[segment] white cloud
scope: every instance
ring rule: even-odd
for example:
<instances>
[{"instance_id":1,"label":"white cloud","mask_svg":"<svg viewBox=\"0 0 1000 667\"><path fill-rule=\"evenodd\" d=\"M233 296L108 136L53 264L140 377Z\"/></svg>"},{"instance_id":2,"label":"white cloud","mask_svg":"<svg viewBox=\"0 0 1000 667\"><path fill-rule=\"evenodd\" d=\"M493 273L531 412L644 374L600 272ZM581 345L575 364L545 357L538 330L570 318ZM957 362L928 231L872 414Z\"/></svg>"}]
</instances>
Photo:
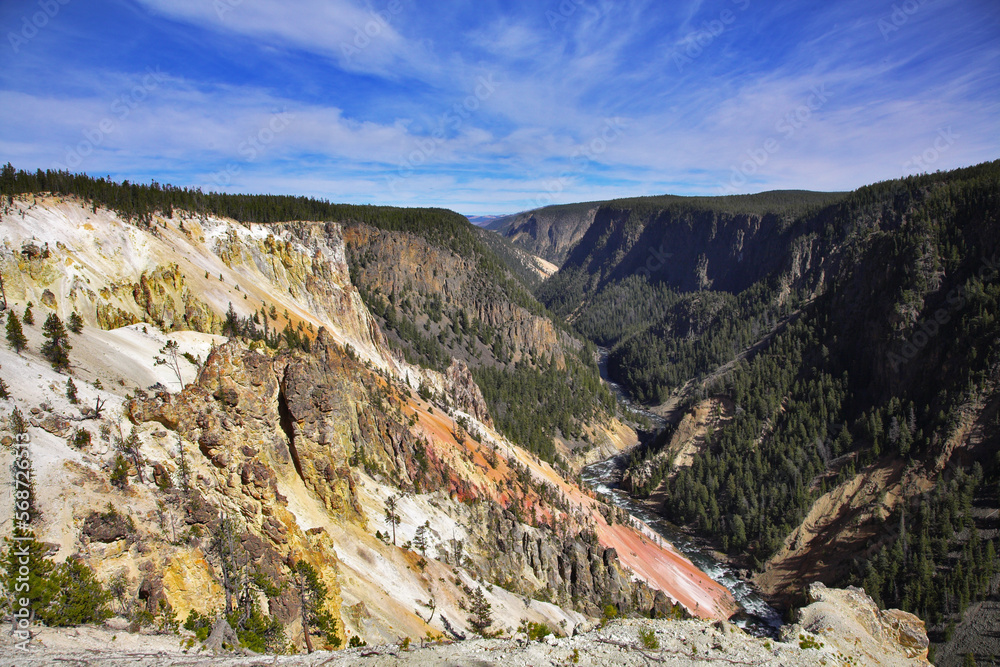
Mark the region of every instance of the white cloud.
<instances>
[{"instance_id":1,"label":"white cloud","mask_svg":"<svg viewBox=\"0 0 1000 667\"><path fill-rule=\"evenodd\" d=\"M371 73L391 77L402 71L412 72L432 66L433 60L426 56L420 43L406 40L396 28L410 0L397 0L376 11L347 0L291 0L279 3L245 0L138 0L151 10L171 18L196 24L216 31L239 34L288 48L296 48L330 57L346 70Z\"/></svg>"}]
</instances>

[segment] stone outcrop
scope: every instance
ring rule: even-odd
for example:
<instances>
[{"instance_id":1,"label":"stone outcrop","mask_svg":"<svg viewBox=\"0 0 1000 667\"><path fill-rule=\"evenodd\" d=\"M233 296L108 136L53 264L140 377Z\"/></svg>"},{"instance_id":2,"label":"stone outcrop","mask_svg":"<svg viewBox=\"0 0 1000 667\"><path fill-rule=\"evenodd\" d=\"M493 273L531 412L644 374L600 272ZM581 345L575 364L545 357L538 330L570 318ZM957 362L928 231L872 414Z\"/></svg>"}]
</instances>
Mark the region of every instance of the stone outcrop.
<instances>
[{"instance_id":1,"label":"stone outcrop","mask_svg":"<svg viewBox=\"0 0 1000 667\"><path fill-rule=\"evenodd\" d=\"M221 530L221 514L237 516L241 525L239 540L259 571L276 584L288 580L290 564L303 557L311 562L325 575L332 599L331 610L338 609L337 559L333 544L323 531L305 533L287 508L285 497L278 490L279 478L289 480L297 476L346 517L358 517L348 472L347 481L326 473L329 466L340 473L347 467L334 464L346 458L339 443L324 437L322 451L310 452L312 464L300 467L296 461L294 437L288 435L280 407L284 401L283 379L296 360L288 355L271 355L249 349L234 341L212 350L198 379L178 394L159 393L153 398L131 401L127 407L130 418L137 423L155 421L194 443L211 466L215 480L200 479L201 492L192 491L183 502L183 522L213 536ZM285 622L298 618L298 601L287 591L270 600L271 613ZM303 392L324 384L300 382L292 384ZM292 404L300 405L304 400L295 392Z\"/></svg>"},{"instance_id":2,"label":"stone outcrop","mask_svg":"<svg viewBox=\"0 0 1000 667\"><path fill-rule=\"evenodd\" d=\"M804 633L818 637L820 642L828 642L845 653L861 657L863 664L884 665L906 665L920 663L927 664L929 642L923 621L912 614L895 609L881 610L862 589L851 587L844 589L831 589L820 583L812 583L807 590L808 606L800 610L798 622L782 629L782 639L795 642Z\"/></svg>"},{"instance_id":3,"label":"stone outcrop","mask_svg":"<svg viewBox=\"0 0 1000 667\"><path fill-rule=\"evenodd\" d=\"M493 422L490 416L487 404L467 365L462 361L454 359L445 374L445 391L458 409L471 415L487 426L493 426Z\"/></svg>"},{"instance_id":4,"label":"stone outcrop","mask_svg":"<svg viewBox=\"0 0 1000 667\"><path fill-rule=\"evenodd\" d=\"M485 579L521 595L550 597L555 603L578 610L592 616L601 616L605 605L612 604L622 614L633 612L660 617L686 617L683 607L673 605L666 595L633 578L620 563L615 549L586 541L579 536L560 537L550 531L544 531L520 523L512 513L493 503L482 504L477 515L476 543L469 547L478 557L473 559Z\"/></svg>"}]
</instances>

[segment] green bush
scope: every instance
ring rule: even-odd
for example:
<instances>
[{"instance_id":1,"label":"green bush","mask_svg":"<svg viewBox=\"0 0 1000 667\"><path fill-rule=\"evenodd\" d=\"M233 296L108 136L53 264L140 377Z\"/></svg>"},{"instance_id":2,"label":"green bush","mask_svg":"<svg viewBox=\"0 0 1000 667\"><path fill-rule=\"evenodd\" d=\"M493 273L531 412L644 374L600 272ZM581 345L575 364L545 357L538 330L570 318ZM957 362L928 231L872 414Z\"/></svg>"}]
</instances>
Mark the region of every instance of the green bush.
<instances>
[{"instance_id":1,"label":"green bush","mask_svg":"<svg viewBox=\"0 0 1000 667\"><path fill-rule=\"evenodd\" d=\"M242 646L257 653L282 654L288 652L288 647L283 625L277 619L262 612L257 604L253 604L249 615L242 615L235 610L227 619L230 625L234 628Z\"/></svg>"},{"instance_id":2,"label":"green bush","mask_svg":"<svg viewBox=\"0 0 1000 667\"><path fill-rule=\"evenodd\" d=\"M184 623L183 627L190 632L194 632L196 637L199 641L203 642L207 639L211 632L213 623L207 615L202 615L196 610L192 609Z\"/></svg>"},{"instance_id":3,"label":"green bush","mask_svg":"<svg viewBox=\"0 0 1000 667\"><path fill-rule=\"evenodd\" d=\"M74 431L72 438L72 444L78 448L83 448L89 446L92 440L92 435L87 429L79 428Z\"/></svg>"},{"instance_id":4,"label":"green bush","mask_svg":"<svg viewBox=\"0 0 1000 667\"><path fill-rule=\"evenodd\" d=\"M530 622L522 621L522 625L519 630L525 633L530 641L542 641L547 635L552 634L552 631L548 625L544 623Z\"/></svg>"},{"instance_id":5,"label":"green bush","mask_svg":"<svg viewBox=\"0 0 1000 667\"><path fill-rule=\"evenodd\" d=\"M115 459L110 478L111 484L121 489L128 487L128 464L124 456L120 453L117 453Z\"/></svg>"},{"instance_id":6,"label":"green bush","mask_svg":"<svg viewBox=\"0 0 1000 667\"><path fill-rule=\"evenodd\" d=\"M644 649L653 650L660 648L660 643L653 630L649 628L643 628L639 630L639 638Z\"/></svg>"},{"instance_id":7,"label":"green bush","mask_svg":"<svg viewBox=\"0 0 1000 667\"><path fill-rule=\"evenodd\" d=\"M108 607L110 596L89 566L74 557L70 557L63 563L55 567L51 580L52 596L48 605L38 610L37 615L40 620L50 627L75 626L88 623L101 623L112 615Z\"/></svg>"}]
</instances>

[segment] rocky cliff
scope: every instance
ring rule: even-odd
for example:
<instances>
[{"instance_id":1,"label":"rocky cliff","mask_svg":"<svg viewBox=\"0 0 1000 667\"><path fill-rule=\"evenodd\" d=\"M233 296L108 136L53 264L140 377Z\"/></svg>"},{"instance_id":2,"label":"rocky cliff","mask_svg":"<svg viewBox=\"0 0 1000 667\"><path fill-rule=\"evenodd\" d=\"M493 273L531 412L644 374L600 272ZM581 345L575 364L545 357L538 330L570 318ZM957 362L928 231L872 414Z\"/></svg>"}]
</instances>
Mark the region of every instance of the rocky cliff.
<instances>
[{"instance_id":1,"label":"rocky cliff","mask_svg":"<svg viewBox=\"0 0 1000 667\"><path fill-rule=\"evenodd\" d=\"M345 232L345 239L352 258L353 279L372 300L385 300L388 329L395 329L395 320L404 319L416 326L420 335L438 340L451 358L458 358L473 364L494 363L496 358L515 363L523 359L550 358L560 365L564 364L565 351L575 349L578 343L555 328L550 320L542 315L533 299L525 293L521 299L514 299L505 285L496 284L494 277L483 272L476 257L464 257L447 248L435 245L415 235L390 233L365 225L350 225Z\"/></svg>"},{"instance_id":2,"label":"rocky cliff","mask_svg":"<svg viewBox=\"0 0 1000 667\"><path fill-rule=\"evenodd\" d=\"M599 203L565 206L553 206L499 218L491 223L488 228L504 236L529 253L542 258L558 266L564 262L570 250L583 239L598 211Z\"/></svg>"}]
</instances>

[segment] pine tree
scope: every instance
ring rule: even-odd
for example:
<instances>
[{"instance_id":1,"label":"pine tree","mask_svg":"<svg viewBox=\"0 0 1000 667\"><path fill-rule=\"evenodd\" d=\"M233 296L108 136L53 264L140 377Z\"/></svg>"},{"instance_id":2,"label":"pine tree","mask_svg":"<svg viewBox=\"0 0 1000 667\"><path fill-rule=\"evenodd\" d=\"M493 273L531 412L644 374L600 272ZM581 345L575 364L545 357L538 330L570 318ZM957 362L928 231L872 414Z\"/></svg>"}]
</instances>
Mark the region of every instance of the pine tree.
<instances>
[{"instance_id":1,"label":"pine tree","mask_svg":"<svg viewBox=\"0 0 1000 667\"><path fill-rule=\"evenodd\" d=\"M186 493L188 493L190 489L190 478L191 472L190 465L188 462L183 442L181 442L179 446L178 476L182 490Z\"/></svg>"},{"instance_id":2,"label":"pine tree","mask_svg":"<svg viewBox=\"0 0 1000 667\"><path fill-rule=\"evenodd\" d=\"M132 464L135 467L140 483L144 483L144 478L142 470L144 463L140 448L141 444L137 432L133 429L128 437L124 439L119 436L117 444L120 454L126 457Z\"/></svg>"},{"instance_id":3,"label":"pine tree","mask_svg":"<svg viewBox=\"0 0 1000 667\"><path fill-rule=\"evenodd\" d=\"M241 589L245 572L246 558L239 533L239 525L232 516L223 516L212 544L211 549L218 557L220 562L225 594L225 615L230 615L233 611L233 599Z\"/></svg>"},{"instance_id":4,"label":"pine tree","mask_svg":"<svg viewBox=\"0 0 1000 667\"><path fill-rule=\"evenodd\" d=\"M72 333L77 334L83 333L82 332L84 324L82 319L76 311L73 311L68 320L67 327Z\"/></svg>"},{"instance_id":5,"label":"pine tree","mask_svg":"<svg viewBox=\"0 0 1000 667\"><path fill-rule=\"evenodd\" d=\"M23 608L30 610L32 616L37 617L45 612L58 592L53 576L54 564L46 556L49 547L36 539L32 530L15 527L2 558L2 565L6 571L7 591L11 600L15 601L14 607L15 614ZM22 599L28 603L22 606Z\"/></svg>"},{"instance_id":6,"label":"pine tree","mask_svg":"<svg viewBox=\"0 0 1000 667\"><path fill-rule=\"evenodd\" d=\"M477 586L472 592L469 609L471 613L467 621L478 634L484 635L493 621L492 617L491 604L487 600L483 592L482 588Z\"/></svg>"},{"instance_id":7,"label":"pine tree","mask_svg":"<svg viewBox=\"0 0 1000 667\"><path fill-rule=\"evenodd\" d=\"M313 648L310 636L316 631L324 634L327 640L336 647L340 645L340 639L336 633L336 623L325 607L327 601L328 591L315 568L310 564L304 561L299 561L293 566L294 583L299 596L303 633L307 651L311 653Z\"/></svg>"},{"instance_id":8,"label":"pine tree","mask_svg":"<svg viewBox=\"0 0 1000 667\"><path fill-rule=\"evenodd\" d=\"M425 556L428 545L427 533L429 529L429 521L425 521L425 523L418 527L415 533L413 544L416 549L421 553L421 556Z\"/></svg>"},{"instance_id":9,"label":"pine tree","mask_svg":"<svg viewBox=\"0 0 1000 667\"><path fill-rule=\"evenodd\" d=\"M116 454L109 480L113 486L123 490L128 487L128 463L125 457L120 452Z\"/></svg>"},{"instance_id":10,"label":"pine tree","mask_svg":"<svg viewBox=\"0 0 1000 667\"><path fill-rule=\"evenodd\" d=\"M179 385L183 388L183 380L179 364L179 360L180 356L178 343L173 340L169 340L159 351L165 357L154 356L154 365L166 365L174 374L178 381Z\"/></svg>"},{"instance_id":11,"label":"pine tree","mask_svg":"<svg viewBox=\"0 0 1000 667\"><path fill-rule=\"evenodd\" d=\"M23 331L21 321L12 310L8 315L6 329L6 336L9 346L18 354L27 347L27 339Z\"/></svg>"},{"instance_id":12,"label":"pine tree","mask_svg":"<svg viewBox=\"0 0 1000 667\"><path fill-rule=\"evenodd\" d=\"M24 311L22 320L24 324L29 325L34 325L35 321L32 311L32 304L30 301L26 306Z\"/></svg>"},{"instance_id":13,"label":"pine tree","mask_svg":"<svg viewBox=\"0 0 1000 667\"><path fill-rule=\"evenodd\" d=\"M9 389L5 381L0 377L0 399L6 400L10 398Z\"/></svg>"},{"instance_id":14,"label":"pine tree","mask_svg":"<svg viewBox=\"0 0 1000 667\"><path fill-rule=\"evenodd\" d=\"M41 352L50 362L56 371L67 371L69 367L69 352L72 348L68 340L68 335L62 322L56 314L52 313L47 318L42 328L46 341L41 348Z\"/></svg>"},{"instance_id":15,"label":"pine tree","mask_svg":"<svg viewBox=\"0 0 1000 667\"><path fill-rule=\"evenodd\" d=\"M70 403L76 405L79 401L77 391L77 387L73 381L72 377L67 378L66 387L66 396Z\"/></svg>"},{"instance_id":16,"label":"pine tree","mask_svg":"<svg viewBox=\"0 0 1000 667\"><path fill-rule=\"evenodd\" d=\"M90 567L72 555L63 563L55 567L53 575L54 594L48 607L39 613L39 618L49 627L63 627L94 623L101 623L111 616L108 606L110 595L97 578Z\"/></svg>"},{"instance_id":17,"label":"pine tree","mask_svg":"<svg viewBox=\"0 0 1000 667\"><path fill-rule=\"evenodd\" d=\"M396 541L396 526L402 522L397 510L399 498L395 495L391 495L386 499L385 518L386 522L392 527L392 536L393 544L395 547Z\"/></svg>"}]
</instances>

